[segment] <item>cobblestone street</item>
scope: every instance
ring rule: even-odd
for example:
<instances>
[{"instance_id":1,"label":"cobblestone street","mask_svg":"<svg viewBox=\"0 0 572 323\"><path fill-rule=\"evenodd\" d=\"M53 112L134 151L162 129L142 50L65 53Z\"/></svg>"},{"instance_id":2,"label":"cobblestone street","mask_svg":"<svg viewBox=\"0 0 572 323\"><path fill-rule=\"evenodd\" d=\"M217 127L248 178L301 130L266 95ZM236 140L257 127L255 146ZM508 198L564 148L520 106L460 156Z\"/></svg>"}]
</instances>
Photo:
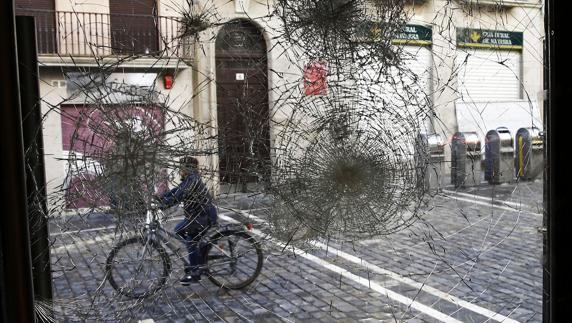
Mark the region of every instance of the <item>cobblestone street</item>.
<instances>
[{"instance_id":1,"label":"cobblestone street","mask_svg":"<svg viewBox=\"0 0 572 323\"><path fill-rule=\"evenodd\" d=\"M64 226L56 221L52 225L52 268L54 272L54 293L59 321L88 321L96 316L105 321L154 322L375 322L480 322L490 321L519 322L540 322L542 314L542 220L542 182L538 181L456 190L450 187L432 198L425 214L412 226L396 234L353 242L315 242L308 248L299 249L267 236L265 223L266 209L265 199L239 194L226 195L218 202L221 222L254 222L253 235L263 242L265 255L262 273L253 284L243 290L235 291L220 290L207 279L186 288L177 282L183 272L181 265L173 261L174 268L165 288L144 300L132 300L118 295L105 279L104 267L107 255L114 245L126 237L118 234L109 218L101 215L66 221ZM176 217L169 220L166 226L170 231L177 221Z\"/></svg>"}]
</instances>

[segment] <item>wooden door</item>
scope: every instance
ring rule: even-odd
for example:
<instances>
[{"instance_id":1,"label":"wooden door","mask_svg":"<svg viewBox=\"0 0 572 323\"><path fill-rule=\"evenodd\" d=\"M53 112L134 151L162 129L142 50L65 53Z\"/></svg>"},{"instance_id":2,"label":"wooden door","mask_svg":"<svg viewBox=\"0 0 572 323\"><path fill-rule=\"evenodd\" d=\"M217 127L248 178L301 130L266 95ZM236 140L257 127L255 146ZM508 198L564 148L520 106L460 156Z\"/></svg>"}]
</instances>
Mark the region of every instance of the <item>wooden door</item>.
<instances>
[{"instance_id":1,"label":"wooden door","mask_svg":"<svg viewBox=\"0 0 572 323\"><path fill-rule=\"evenodd\" d=\"M268 179L270 171L268 88L267 65L267 52L264 37L258 28L246 20L236 20L225 25L218 34L216 41L216 70L219 164L221 183L238 183L257 182Z\"/></svg>"}]
</instances>

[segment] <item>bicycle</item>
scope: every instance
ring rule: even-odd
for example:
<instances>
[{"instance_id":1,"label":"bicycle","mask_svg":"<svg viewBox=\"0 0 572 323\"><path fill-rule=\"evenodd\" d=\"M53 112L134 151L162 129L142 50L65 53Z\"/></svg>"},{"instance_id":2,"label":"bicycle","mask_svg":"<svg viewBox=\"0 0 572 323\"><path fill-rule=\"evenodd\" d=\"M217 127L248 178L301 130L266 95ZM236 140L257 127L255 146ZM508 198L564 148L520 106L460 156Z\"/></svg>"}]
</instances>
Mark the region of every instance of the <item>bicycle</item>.
<instances>
[{"instance_id":1,"label":"bicycle","mask_svg":"<svg viewBox=\"0 0 572 323\"><path fill-rule=\"evenodd\" d=\"M172 270L171 254L176 255L183 262L184 268L188 268L187 251L184 240L177 235L164 229L160 220L165 218L163 212L153 203L146 213L146 219L144 227L139 235L122 241L115 245L107 257L105 268L106 278L114 289L122 295L132 298L145 298L159 291L165 284ZM200 269L205 276L217 286L227 289L241 289L252 283L261 272L263 261L263 254L259 242L249 233L242 228L231 225L215 225L209 229L197 242L204 256ZM183 248L178 248L168 238L173 238L182 243ZM251 229L250 223L246 228ZM184 255L179 252L183 249Z\"/></svg>"}]
</instances>

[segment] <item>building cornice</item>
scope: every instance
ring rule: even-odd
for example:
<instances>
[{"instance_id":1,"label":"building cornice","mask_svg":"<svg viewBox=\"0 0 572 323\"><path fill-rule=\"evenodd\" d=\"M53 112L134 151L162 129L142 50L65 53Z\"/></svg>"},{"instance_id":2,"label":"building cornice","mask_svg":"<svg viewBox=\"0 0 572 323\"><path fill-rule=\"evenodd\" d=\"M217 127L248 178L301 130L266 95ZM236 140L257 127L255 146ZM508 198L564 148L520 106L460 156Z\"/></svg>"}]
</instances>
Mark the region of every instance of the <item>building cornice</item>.
<instances>
[{"instance_id":1,"label":"building cornice","mask_svg":"<svg viewBox=\"0 0 572 323\"><path fill-rule=\"evenodd\" d=\"M192 63L192 59L186 59L184 60L176 57L170 58L138 57L139 58L127 57L108 57L104 58L98 57L78 57L66 56L44 55L39 55L38 59L40 68L59 67L96 67L103 68L112 66L122 68L145 69L182 69L189 68Z\"/></svg>"}]
</instances>

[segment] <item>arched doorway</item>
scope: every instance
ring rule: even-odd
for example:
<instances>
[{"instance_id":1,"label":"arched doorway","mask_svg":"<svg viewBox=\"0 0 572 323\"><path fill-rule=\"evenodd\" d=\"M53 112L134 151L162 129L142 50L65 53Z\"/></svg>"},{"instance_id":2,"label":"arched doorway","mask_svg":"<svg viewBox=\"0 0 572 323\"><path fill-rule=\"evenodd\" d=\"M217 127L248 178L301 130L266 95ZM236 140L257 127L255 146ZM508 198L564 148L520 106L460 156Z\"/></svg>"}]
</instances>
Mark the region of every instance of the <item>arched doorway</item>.
<instances>
[{"instance_id":1,"label":"arched doorway","mask_svg":"<svg viewBox=\"0 0 572 323\"><path fill-rule=\"evenodd\" d=\"M224 25L216 38L216 73L219 162L221 184L236 184L244 189L248 183L266 181L270 173L270 153L268 93L267 56L266 44L262 33L257 27L247 20L234 20Z\"/></svg>"}]
</instances>

